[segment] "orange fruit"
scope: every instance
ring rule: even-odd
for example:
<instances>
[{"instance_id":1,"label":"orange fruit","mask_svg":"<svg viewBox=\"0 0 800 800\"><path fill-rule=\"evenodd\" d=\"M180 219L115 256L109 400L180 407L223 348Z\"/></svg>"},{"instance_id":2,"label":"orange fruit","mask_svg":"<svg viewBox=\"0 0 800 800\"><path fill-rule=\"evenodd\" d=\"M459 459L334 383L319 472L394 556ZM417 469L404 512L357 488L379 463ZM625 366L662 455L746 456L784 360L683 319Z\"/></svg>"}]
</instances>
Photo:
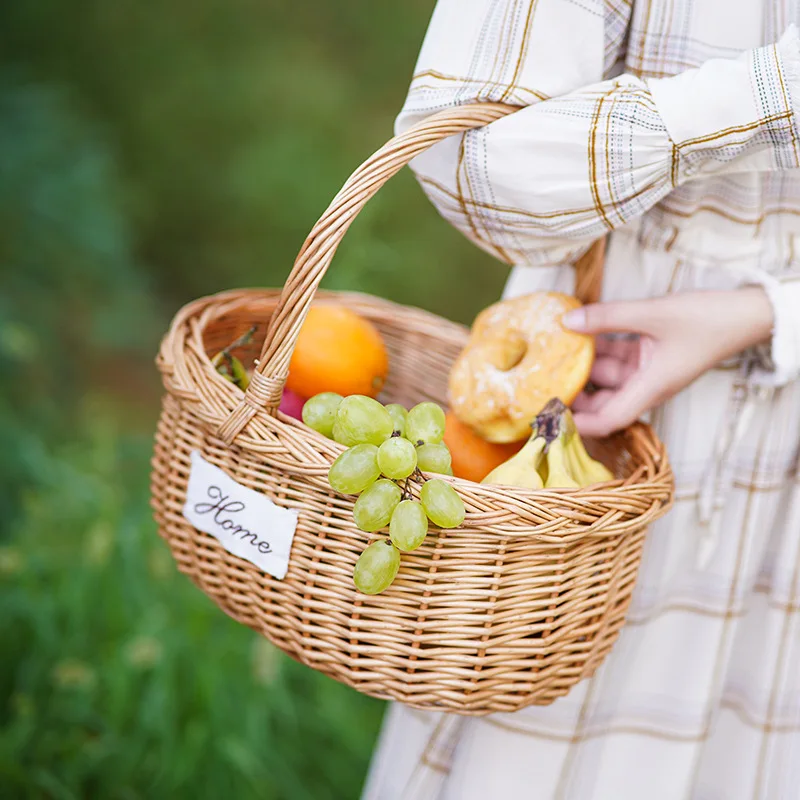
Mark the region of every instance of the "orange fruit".
<instances>
[{"instance_id":1,"label":"orange fruit","mask_svg":"<svg viewBox=\"0 0 800 800\"><path fill-rule=\"evenodd\" d=\"M521 449L525 442L523 441L507 444L496 444L488 442L455 417L452 411L447 411L444 442L449 449L452 457L452 468L455 476L476 482L479 482L495 468L504 462Z\"/></svg>"},{"instance_id":2,"label":"orange fruit","mask_svg":"<svg viewBox=\"0 0 800 800\"><path fill-rule=\"evenodd\" d=\"M388 372L388 354L384 343L376 327L370 322L346 307L334 305L314 305L310 310L303 324L290 363L287 388L307 399L321 392L335 392L344 396L358 394L376 397L384 386Z\"/></svg>"}]
</instances>

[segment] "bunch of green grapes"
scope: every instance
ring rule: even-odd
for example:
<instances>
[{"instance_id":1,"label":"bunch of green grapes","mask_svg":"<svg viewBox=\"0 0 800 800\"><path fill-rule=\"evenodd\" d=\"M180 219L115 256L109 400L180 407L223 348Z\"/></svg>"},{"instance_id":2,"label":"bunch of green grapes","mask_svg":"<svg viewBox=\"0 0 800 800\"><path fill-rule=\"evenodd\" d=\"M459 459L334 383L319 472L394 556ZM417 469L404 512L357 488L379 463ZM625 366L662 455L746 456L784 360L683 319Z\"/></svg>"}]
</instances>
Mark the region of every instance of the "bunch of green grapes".
<instances>
[{"instance_id":1,"label":"bunch of green grapes","mask_svg":"<svg viewBox=\"0 0 800 800\"><path fill-rule=\"evenodd\" d=\"M304 424L349 448L335 460L329 471L329 482L332 489L342 494L358 495L353 511L356 525L365 532L375 532L389 527L389 537L374 542L363 551L355 566L353 578L357 589L366 594L379 594L392 583L399 569L400 553L413 551L421 545L427 534L429 521L441 528L455 528L462 524L465 514L464 502L450 484L439 479L427 479L423 473L452 475L451 455L443 440L445 429L445 413L436 403L423 402L408 410L397 404L383 405L374 399L359 395L345 397L332 393L324 393L307 400L302 413ZM411 489L415 482L421 484L418 500L412 498Z\"/></svg>"}]
</instances>

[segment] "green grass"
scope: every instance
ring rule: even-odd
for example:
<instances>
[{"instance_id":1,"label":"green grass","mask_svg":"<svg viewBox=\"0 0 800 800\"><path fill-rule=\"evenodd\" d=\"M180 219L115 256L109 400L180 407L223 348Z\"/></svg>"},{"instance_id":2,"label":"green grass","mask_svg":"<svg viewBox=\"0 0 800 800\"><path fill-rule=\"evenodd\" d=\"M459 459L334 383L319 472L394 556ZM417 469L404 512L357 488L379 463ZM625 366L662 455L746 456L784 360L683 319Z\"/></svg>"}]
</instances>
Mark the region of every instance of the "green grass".
<instances>
[{"instance_id":1,"label":"green grass","mask_svg":"<svg viewBox=\"0 0 800 800\"><path fill-rule=\"evenodd\" d=\"M147 478L150 437L120 431L114 408L96 399L83 408L74 442L49 455L43 483L25 498L22 515L0 550L0 583L3 614L3 657L0 668L0 798L194 798L281 798L320 800L358 797L383 706L289 659L261 637L229 619L177 571L149 516Z\"/></svg>"},{"instance_id":2,"label":"green grass","mask_svg":"<svg viewBox=\"0 0 800 800\"><path fill-rule=\"evenodd\" d=\"M0 666L0 800L36 799L351 800L358 796L384 707L288 659L256 635L226 617L174 567L151 522L147 483L159 388L152 360L172 313L196 296L233 287L282 285L304 238L351 171L390 137L434 2L376 3L372 0L307 0L306 4L247 0L73 0L0 2L0 607L3 627ZM441 221L407 170L371 200L343 241L324 286L369 292L466 322L497 296L507 271Z\"/></svg>"}]
</instances>

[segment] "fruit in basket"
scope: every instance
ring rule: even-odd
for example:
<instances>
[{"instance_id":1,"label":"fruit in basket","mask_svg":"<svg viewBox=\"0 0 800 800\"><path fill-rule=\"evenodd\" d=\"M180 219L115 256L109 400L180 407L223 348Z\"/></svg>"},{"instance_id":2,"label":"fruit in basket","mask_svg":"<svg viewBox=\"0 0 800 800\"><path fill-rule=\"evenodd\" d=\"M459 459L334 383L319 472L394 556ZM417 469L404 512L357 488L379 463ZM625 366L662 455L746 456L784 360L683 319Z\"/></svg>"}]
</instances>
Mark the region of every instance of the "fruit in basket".
<instances>
[{"instance_id":1,"label":"fruit in basket","mask_svg":"<svg viewBox=\"0 0 800 800\"><path fill-rule=\"evenodd\" d=\"M407 552L418 548L427 535L429 519L441 528L457 528L465 519L465 505L456 491L445 481L427 478L422 471L452 474L450 451L441 441L446 431L445 414L439 406L430 402L420 403L409 412L397 404L386 407L366 396L350 396L338 399L329 395L312 397L303 408L306 423L322 420L315 429L325 431L332 415L331 433L334 439L349 446L332 464L328 476L330 486L335 492L360 495L353 506L354 521L361 530L373 533L389 525L389 539L372 543L361 555L353 572L356 588L367 594L378 594L391 584L399 566L399 548ZM411 498L414 483L420 483L420 501Z\"/></svg>"},{"instance_id":2,"label":"fruit in basket","mask_svg":"<svg viewBox=\"0 0 800 800\"><path fill-rule=\"evenodd\" d=\"M355 565L353 577L357 589L365 594L372 595L382 592L392 583L397 574L400 563L400 553L388 539L380 539L370 545L363 551Z\"/></svg>"},{"instance_id":3,"label":"fruit in basket","mask_svg":"<svg viewBox=\"0 0 800 800\"><path fill-rule=\"evenodd\" d=\"M279 406L279 410L285 414L295 419L301 420L305 401L305 399L288 389L284 387Z\"/></svg>"},{"instance_id":4,"label":"fruit in basket","mask_svg":"<svg viewBox=\"0 0 800 800\"><path fill-rule=\"evenodd\" d=\"M390 404L386 406L387 413L388 412L393 420L394 428L393 433L400 436L404 436L405 432L406 421L408 414L407 410L400 404Z\"/></svg>"},{"instance_id":5,"label":"fruit in basket","mask_svg":"<svg viewBox=\"0 0 800 800\"><path fill-rule=\"evenodd\" d=\"M290 363L287 386L301 396L310 397L323 392L334 392L344 396L355 395L377 396L383 388L388 374L388 354L384 343L377 329L373 324L345 306L329 304L320 304L312 306L301 328Z\"/></svg>"},{"instance_id":6,"label":"fruit in basket","mask_svg":"<svg viewBox=\"0 0 800 800\"><path fill-rule=\"evenodd\" d=\"M484 479L483 483L535 489L544 488L578 488L613 480L614 476L604 465L590 457L575 426L570 410L558 398L552 398L532 424L532 432L528 441L520 451L506 462L497 467Z\"/></svg>"},{"instance_id":7,"label":"fruit in basket","mask_svg":"<svg viewBox=\"0 0 800 800\"><path fill-rule=\"evenodd\" d=\"M546 454L546 479L544 483L545 488L579 488L581 484L577 480L575 475L571 472L571 468L567 461L564 435L560 434L556 439L549 443Z\"/></svg>"},{"instance_id":8,"label":"fruit in basket","mask_svg":"<svg viewBox=\"0 0 800 800\"><path fill-rule=\"evenodd\" d=\"M504 463L492 470L482 481L483 483L500 485L517 486L523 488L538 489L544 486L539 470L545 450L546 439L535 432L521 450Z\"/></svg>"},{"instance_id":9,"label":"fruit in basket","mask_svg":"<svg viewBox=\"0 0 800 800\"><path fill-rule=\"evenodd\" d=\"M325 392L316 395L305 402L302 409L302 421L309 427L328 438L333 438L333 428L339 406L343 399L341 395L331 392Z\"/></svg>"},{"instance_id":10,"label":"fruit in basket","mask_svg":"<svg viewBox=\"0 0 800 800\"><path fill-rule=\"evenodd\" d=\"M387 479L380 479L363 491L355 502L353 513L356 524L362 531L371 532L379 530L389 525L394 511L401 499L402 493L400 488L394 481Z\"/></svg>"},{"instance_id":11,"label":"fruit in basket","mask_svg":"<svg viewBox=\"0 0 800 800\"><path fill-rule=\"evenodd\" d=\"M442 474L452 474L452 458L449 450L445 444L439 443L435 444L423 444L417 448L417 459L419 468L422 472L426 472Z\"/></svg>"},{"instance_id":12,"label":"fruit in basket","mask_svg":"<svg viewBox=\"0 0 800 800\"><path fill-rule=\"evenodd\" d=\"M577 476L581 485L591 485L614 480L614 476L606 466L589 455L576 427L570 410L566 409L564 413L565 427L565 434L568 440L566 451L567 462L572 474Z\"/></svg>"},{"instance_id":13,"label":"fruit in basket","mask_svg":"<svg viewBox=\"0 0 800 800\"><path fill-rule=\"evenodd\" d=\"M378 453L378 464L383 475L392 480L402 480L412 474L417 467L418 459L418 451L411 442L399 436L392 436L381 444Z\"/></svg>"},{"instance_id":14,"label":"fruit in basket","mask_svg":"<svg viewBox=\"0 0 800 800\"><path fill-rule=\"evenodd\" d=\"M332 431L334 440L347 446L351 446L360 443L368 443L379 445L392 435L394 424L391 417L384 407L377 401L369 397L361 395L354 395L343 398L338 408Z\"/></svg>"},{"instance_id":15,"label":"fruit in basket","mask_svg":"<svg viewBox=\"0 0 800 800\"><path fill-rule=\"evenodd\" d=\"M446 419L444 411L436 404L432 402L422 402L411 409L408 413L405 428L405 437L416 445L429 444L435 444L441 442L445 431Z\"/></svg>"},{"instance_id":16,"label":"fruit in basket","mask_svg":"<svg viewBox=\"0 0 800 800\"><path fill-rule=\"evenodd\" d=\"M420 501L427 516L434 524L441 528L454 528L459 526L463 523L465 516L465 510L463 502L451 485L439 479L433 479L425 482L420 491Z\"/></svg>"},{"instance_id":17,"label":"fruit in basket","mask_svg":"<svg viewBox=\"0 0 800 800\"><path fill-rule=\"evenodd\" d=\"M428 527L428 520L421 503L414 500L407 499L400 502L394 510L390 523L390 539L398 550L406 552L413 551L421 545L427 535Z\"/></svg>"},{"instance_id":18,"label":"fruit in basket","mask_svg":"<svg viewBox=\"0 0 800 800\"><path fill-rule=\"evenodd\" d=\"M615 476L605 465L591 457L587 451L575 424L570 409L563 408L560 420L560 431L558 439L563 443L564 457L564 466L567 472L577 483L581 487L613 481Z\"/></svg>"},{"instance_id":19,"label":"fruit in basket","mask_svg":"<svg viewBox=\"0 0 800 800\"><path fill-rule=\"evenodd\" d=\"M367 443L361 443L347 450L336 459L329 470L328 478L330 486L336 491L345 494L357 494L364 491L379 478L380 472L377 459L378 449L375 445Z\"/></svg>"},{"instance_id":20,"label":"fruit in basket","mask_svg":"<svg viewBox=\"0 0 800 800\"><path fill-rule=\"evenodd\" d=\"M482 311L475 320L468 343L454 364L449 377L449 393L452 410L458 419L490 443L508 443L526 439L531 421L551 397L558 397L566 404L571 403L587 382L594 355L594 343L592 337L565 329L559 321L563 314L579 306L578 301L568 295L552 292L539 292L495 303Z\"/></svg>"},{"instance_id":21,"label":"fruit in basket","mask_svg":"<svg viewBox=\"0 0 800 800\"><path fill-rule=\"evenodd\" d=\"M246 391L249 385L251 376L239 358L233 355L233 350L249 344L257 328L253 325L251 328L212 357L212 364L221 375L239 387L242 391Z\"/></svg>"},{"instance_id":22,"label":"fruit in basket","mask_svg":"<svg viewBox=\"0 0 800 800\"><path fill-rule=\"evenodd\" d=\"M461 422L452 411L448 411L446 417L446 425L443 443L447 446L452 458L451 466L454 476L480 483L494 468L505 462L521 449L524 442L505 444L489 443Z\"/></svg>"},{"instance_id":23,"label":"fruit in basket","mask_svg":"<svg viewBox=\"0 0 800 800\"><path fill-rule=\"evenodd\" d=\"M218 366L218 371L238 386L242 391L246 391L250 382L250 374L245 368L242 363L237 357L227 353L224 357L221 370Z\"/></svg>"}]
</instances>

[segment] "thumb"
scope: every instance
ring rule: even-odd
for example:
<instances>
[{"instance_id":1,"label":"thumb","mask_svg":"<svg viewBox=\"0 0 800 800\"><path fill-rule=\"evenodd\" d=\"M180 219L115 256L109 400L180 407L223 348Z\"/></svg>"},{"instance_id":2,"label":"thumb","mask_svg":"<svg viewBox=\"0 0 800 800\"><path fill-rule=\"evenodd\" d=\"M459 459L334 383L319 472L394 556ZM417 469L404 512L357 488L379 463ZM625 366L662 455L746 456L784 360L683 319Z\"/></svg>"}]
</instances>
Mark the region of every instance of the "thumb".
<instances>
[{"instance_id":1,"label":"thumb","mask_svg":"<svg viewBox=\"0 0 800 800\"><path fill-rule=\"evenodd\" d=\"M565 328L581 333L596 334L622 332L629 333L654 333L653 327L656 320L652 301L642 300L591 304L573 310L565 314L561 321Z\"/></svg>"}]
</instances>

